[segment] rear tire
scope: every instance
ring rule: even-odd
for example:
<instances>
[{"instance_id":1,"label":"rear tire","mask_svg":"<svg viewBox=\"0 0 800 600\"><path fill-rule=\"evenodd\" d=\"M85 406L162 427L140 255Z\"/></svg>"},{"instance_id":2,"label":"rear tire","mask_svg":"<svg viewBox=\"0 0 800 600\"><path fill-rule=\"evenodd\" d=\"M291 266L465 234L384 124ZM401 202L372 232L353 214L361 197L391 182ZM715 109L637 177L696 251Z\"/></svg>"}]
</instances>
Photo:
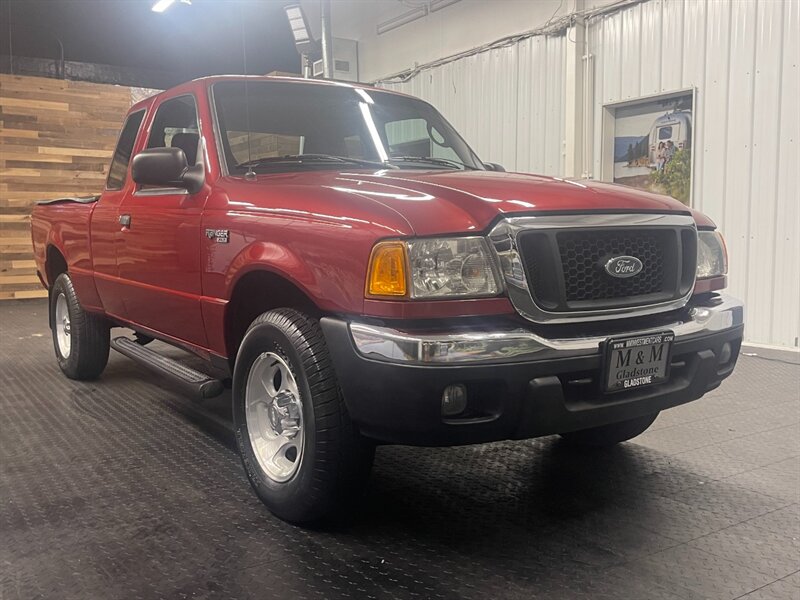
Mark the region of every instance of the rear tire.
<instances>
[{"instance_id":1,"label":"rear tire","mask_svg":"<svg viewBox=\"0 0 800 600\"><path fill-rule=\"evenodd\" d=\"M249 327L239 348L234 369L232 402L235 438L247 476L257 496L279 518L297 524L308 524L321 521L343 511L358 495L367 479L374 455L374 445L362 438L350 420L319 324L315 319L292 309L278 309L261 314Z\"/></svg>"},{"instance_id":2,"label":"rear tire","mask_svg":"<svg viewBox=\"0 0 800 600\"><path fill-rule=\"evenodd\" d=\"M97 378L103 371L108 361L110 342L110 328L107 320L100 316L84 311L79 302L69 275L63 272L58 276L51 289L50 296L50 321L52 325L52 335L57 362L62 371L68 378L76 380L89 380Z\"/></svg>"},{"instance_id":3,"label":"rear tire","mask_svg":"<svg viewBox=\"0 0 800 600\"><path fill-rule=\"evenodd\" d=\"M578 446L591 447L609 447L631 439L643 433L655 420L659 413L647 415L634 419L593 428L560 434L567 443Z\"/></svg>"}]
</instances>

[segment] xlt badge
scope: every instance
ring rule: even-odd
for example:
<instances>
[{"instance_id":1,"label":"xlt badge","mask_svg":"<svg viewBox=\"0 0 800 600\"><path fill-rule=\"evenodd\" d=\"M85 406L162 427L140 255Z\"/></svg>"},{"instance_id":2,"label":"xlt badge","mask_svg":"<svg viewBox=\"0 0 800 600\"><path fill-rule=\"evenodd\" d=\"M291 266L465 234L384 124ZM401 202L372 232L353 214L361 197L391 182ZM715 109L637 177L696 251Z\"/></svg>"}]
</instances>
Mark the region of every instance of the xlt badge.
<instances>
[{"instance_id":1,"label":"xlt badge","mask_svg":"<svg viewBox=\"0 0 800 600\"><path fill-rule=\"evenodd\" d=\"M214 241L218 243L222 243L227 244L229 241L229 230L219 229L206 229L205 234L207 238Z\"/></svg>"}]
</instances>

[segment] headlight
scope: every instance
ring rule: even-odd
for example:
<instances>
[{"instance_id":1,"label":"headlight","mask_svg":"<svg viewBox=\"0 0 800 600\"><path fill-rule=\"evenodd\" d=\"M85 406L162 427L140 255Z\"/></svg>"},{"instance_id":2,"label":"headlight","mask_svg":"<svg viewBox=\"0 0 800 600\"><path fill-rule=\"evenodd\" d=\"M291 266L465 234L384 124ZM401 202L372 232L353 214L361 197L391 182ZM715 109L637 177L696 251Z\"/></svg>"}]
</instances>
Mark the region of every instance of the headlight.
<instances>
[{"instance_id":1,"label":"headlight","mask_svg":"<svg viewBox=\"0 0 800 600\"><path fill-rule=\"evenodd\" d=\"M415 240L408 242L408 255L410 268L411 296L415 298L470 297L497 295L500 288L486 242L481 236L462 238L428 239Z\"/></svg>"},{"instance_id":2,"label":"headlight","mask_svg":"<svg viewBox=\"0 0 800 600\"><path fill-rule=\"evenodd\" d=\"M481 237L462 237L458 238L440 238L403 241L381 242L373 250L368 274L367 295L373 297L402 295L416 299L487 297L497 295L500 290L500 281L485 239ZM408 291L404 284L408 281Z\"/></svg>"},{"instance_id":3,"label":"headlight","mask_svg":"<svg viewBox=\"0 0 800 600\"><path fill-rule=\"evenodd\" d=\"M724 276L727 272L727 253L725 243L721 234L716 231L700 231L698 234L698 255L696 276L698 279Z\"/></svg>"}]
</instances>

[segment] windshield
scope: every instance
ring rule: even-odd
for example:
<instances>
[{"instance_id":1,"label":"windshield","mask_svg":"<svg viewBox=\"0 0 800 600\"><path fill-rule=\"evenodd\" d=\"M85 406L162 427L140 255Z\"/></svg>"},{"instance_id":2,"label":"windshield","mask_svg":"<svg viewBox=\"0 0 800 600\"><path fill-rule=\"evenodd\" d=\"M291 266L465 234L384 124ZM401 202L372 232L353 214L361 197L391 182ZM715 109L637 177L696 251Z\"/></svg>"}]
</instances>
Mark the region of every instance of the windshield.
<instances>
[{"instance_id":1,"label":"windshield","mask_svg":"<svg viewBox=\"0 0 800 600\"><path fill-rule=\"evenodd\" d=\"M245 84L242 80L216 83L212 89L224 157L230 174L242 174L251 169L257 172L338 168L348 165L365 167L421 169L484 169L483 165L459 135L432 106L418 99L379 91L332 85L315 85L299 82L248 82L245 103Z\"/></svg>"}]
</instances>

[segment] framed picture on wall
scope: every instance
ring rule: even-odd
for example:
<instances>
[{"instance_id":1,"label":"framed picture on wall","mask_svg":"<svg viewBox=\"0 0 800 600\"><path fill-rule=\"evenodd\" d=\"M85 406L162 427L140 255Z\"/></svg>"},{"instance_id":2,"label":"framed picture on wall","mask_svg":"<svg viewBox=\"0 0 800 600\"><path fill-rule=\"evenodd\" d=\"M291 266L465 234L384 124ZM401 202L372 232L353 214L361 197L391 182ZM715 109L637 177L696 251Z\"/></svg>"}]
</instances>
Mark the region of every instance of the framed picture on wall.
<instances>
[{"instance_id":1,"label":"framed picture on wall","mask_svg":"<svg viewBox=\"0 0 800 600\"><path fill-rule=\"evenodd\" d=\"M695 104L695 89L688 89L604 106L602 170L603 180L671 196L691 207L693 166L692 146L695 130L694 108Z\"/></svg>"}]
</instances>

